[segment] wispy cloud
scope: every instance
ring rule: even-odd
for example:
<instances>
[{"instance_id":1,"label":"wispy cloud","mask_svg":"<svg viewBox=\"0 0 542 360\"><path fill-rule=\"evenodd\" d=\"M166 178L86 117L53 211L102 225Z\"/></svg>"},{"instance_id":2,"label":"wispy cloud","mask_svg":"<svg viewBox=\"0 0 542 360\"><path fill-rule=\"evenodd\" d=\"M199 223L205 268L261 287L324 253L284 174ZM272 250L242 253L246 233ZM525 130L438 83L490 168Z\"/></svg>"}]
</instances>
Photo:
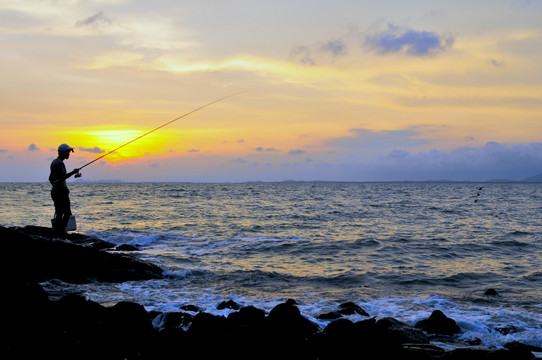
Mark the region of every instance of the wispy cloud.
<instances>
[{"instance_id":1,"label":"wispy cloud","mask_svg":"<svg viewBox=\"0 0 542 360\"><path fill-rule=\"evenodd\" d=\"M290 52L290 58L303 64L312 66L317 65L323 62L329 63L339 56L343 56L347 54L347 46L343 40L336 39L309 45L297 45L293 46Z\"/></svg>"},{"instance_id":2,"label":"wispy cloud","mask_svg":"<svg viewBox=\"0 0 542 360\"><path fill-rule=\"evenodd\" d=\"M79 147L79 150L84 152L97 153L103 153L106 151L101 149L100 148L96 146L92 148Z\"/></svg>"},{"instance_id":3,"label":"wispy cloud","mask_svg":"<svg viewBox=\"0 0 542 360\"><path fill-rule=\"evenodd\" d=\"M105 16L103 12L99 12L94 15L88 17L82 20L80 20L75 23L76 27L80 28L83 27L90 27L92 28L104 25L109 25L113 23L113 19L106 16Z\"/></svg>"},{"instance_id":4,"label":"wispy cloud","mask_svg":"<svg viewBox=\"0 0 542 360\"><path fill-rule=\"evenodd\" d=\"M289 155L298 155L305 154L306 152L305 150L299 149L293 149L288 152Z\"/></svg>"},{"instance_id":5,"label":"wispy cloud","mask_svg":"<svg viewBox=\"0 0 542 360\"><path fill-rule=\"evenodd\" d=\"M281 151L273 147L269 147L265 148L260 146L254 149L254 150L258 152L276 152Z\"/></svg>"},{"instance_id":6,"label":"wispy cloud","mask_svg":"<svg viewBox=\"0 0 542 360\"><path fill-rule=\"evenodd\" d=\"M27 149L30 151L38 151L41 149L38 146L33 143L29 145Z\"/></svg>"},{"instance_id":7,"label":"wispy cloud","mask_svg":"<svg viewBox=\"0 0 542 360\"><path fill-rule=\"evenodd\" d=\"M382 54L393 53L404 53L415 56L425 56L435 54L444 50L452 46L454 42L454 38L450 36L442 35L435 32L425 31L420 31L409 29L404 29L394 25L390 24L385 31L380 32L366 36L365 40L365 44L377 52Z\"/></svg>"},{"instance_id":8,"label":"wispy cloud","mask_svg":"<svg viewBox=\"0 0 542 360\"><path fill-rule=\"evenodd\" d=\"M236 164L244 164L248 163L248 161L242 158L236 158L238 159L233 159L229 161L229 163Z\"/></svg>"},{"instance_id":9,"label":"wispy cloud","mask_svg":"<svg viewBox=\"0 0 542 360\"><path fill-rule=\"evenodd\" d=\"M504 62L502 61L497 60L493 58L490 58L488 61L490 64L496 67L500 67L504 66Z\"/></svg>"}]
</instances>

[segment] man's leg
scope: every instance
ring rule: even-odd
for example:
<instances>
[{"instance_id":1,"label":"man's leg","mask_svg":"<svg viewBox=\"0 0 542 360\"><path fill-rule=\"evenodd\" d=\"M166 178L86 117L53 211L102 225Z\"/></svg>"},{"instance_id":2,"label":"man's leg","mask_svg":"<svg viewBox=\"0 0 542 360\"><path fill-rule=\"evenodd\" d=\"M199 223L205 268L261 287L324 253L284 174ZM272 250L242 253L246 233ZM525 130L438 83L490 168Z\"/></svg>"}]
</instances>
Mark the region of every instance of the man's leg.
<instances>
[{"instance_id":1,"label":"man's leg","mask_svg":"<svg viewBox=\"0 0 542 360\"><path fill-rule=\"evenodd\" d=\"M55 206L54 231L54 236L62 238L66 238L66 229L69 218L71 214L71 209L69 197L67 194L53 194L52 195Z\"/></svg>"}]
</instances>

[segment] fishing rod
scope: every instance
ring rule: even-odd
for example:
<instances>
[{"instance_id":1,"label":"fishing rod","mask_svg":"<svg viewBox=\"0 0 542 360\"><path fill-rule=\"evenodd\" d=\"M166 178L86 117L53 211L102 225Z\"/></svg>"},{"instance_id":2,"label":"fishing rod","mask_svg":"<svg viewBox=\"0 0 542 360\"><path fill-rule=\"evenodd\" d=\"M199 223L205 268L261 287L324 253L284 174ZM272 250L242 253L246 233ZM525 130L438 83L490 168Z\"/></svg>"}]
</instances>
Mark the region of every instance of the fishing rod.
<instances>
[{"instance_id":1,"label":"fishing rod","mask_svg":"<svg viewBox=\"0 0 542 360\"><path fill-rule=\"evenodd\" d=\"M163 124L143 134L120 146L93 160L79 168L80 170L87 166L124 147L148 135L157 130L166 126L191 114L211 105L221 101L227 98L235 96L247 91L243 91L236 93L232 94L222 97L204 105L197 108L178 117ZM76 176L77 177L81 176L78 173Z\"/></svg>"}]
</instances>

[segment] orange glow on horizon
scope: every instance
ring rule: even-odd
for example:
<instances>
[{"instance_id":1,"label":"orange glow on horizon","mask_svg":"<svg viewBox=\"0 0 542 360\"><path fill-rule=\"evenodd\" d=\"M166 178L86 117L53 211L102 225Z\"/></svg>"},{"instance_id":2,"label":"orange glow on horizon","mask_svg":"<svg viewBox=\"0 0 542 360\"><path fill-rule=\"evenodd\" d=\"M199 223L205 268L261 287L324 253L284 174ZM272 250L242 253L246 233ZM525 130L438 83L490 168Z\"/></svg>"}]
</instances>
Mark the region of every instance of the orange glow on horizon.
<instances>
[{"instance_id":1,"label":"orange glow on horizon","mask_svg":"<svg viewBox=\"0 0 542 360\"><path fill-rule=\"evenodd\" d=\"M73 146L79 149L79 154L83 153L88 158L101 156L120 147L120 149L104 157L104 161L110 162L125 161L140 158L152 154L167 152L166 144L169 137L163 134L151 134L138 138L146 133L146 131L133 129L118 129L112 128L105 130L95 130L79 131L75 132L71 131L68 137L73 141Z\"/></svg>"}]
</instances>

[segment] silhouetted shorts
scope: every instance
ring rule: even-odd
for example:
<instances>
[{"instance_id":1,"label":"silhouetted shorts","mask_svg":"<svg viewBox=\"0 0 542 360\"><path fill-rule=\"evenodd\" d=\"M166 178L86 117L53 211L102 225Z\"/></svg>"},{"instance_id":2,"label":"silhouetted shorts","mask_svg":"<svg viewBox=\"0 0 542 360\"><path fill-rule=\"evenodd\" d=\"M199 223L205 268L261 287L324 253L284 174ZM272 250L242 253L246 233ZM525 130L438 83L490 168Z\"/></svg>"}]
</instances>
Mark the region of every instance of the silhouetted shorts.
<instances>
[{"instance_id":1,"label":"silhouetted shorts","mask_svg":"<svg viewBox=\"0 0 542 360\"><path fill-rule=\"evenodd\" d=\"M53 189L50 193L54 203L55 211L57 217L65 217L71 215L71 206L69 196L69 191L61 190L57 190Z\"/></svg>"}]
</instances>

